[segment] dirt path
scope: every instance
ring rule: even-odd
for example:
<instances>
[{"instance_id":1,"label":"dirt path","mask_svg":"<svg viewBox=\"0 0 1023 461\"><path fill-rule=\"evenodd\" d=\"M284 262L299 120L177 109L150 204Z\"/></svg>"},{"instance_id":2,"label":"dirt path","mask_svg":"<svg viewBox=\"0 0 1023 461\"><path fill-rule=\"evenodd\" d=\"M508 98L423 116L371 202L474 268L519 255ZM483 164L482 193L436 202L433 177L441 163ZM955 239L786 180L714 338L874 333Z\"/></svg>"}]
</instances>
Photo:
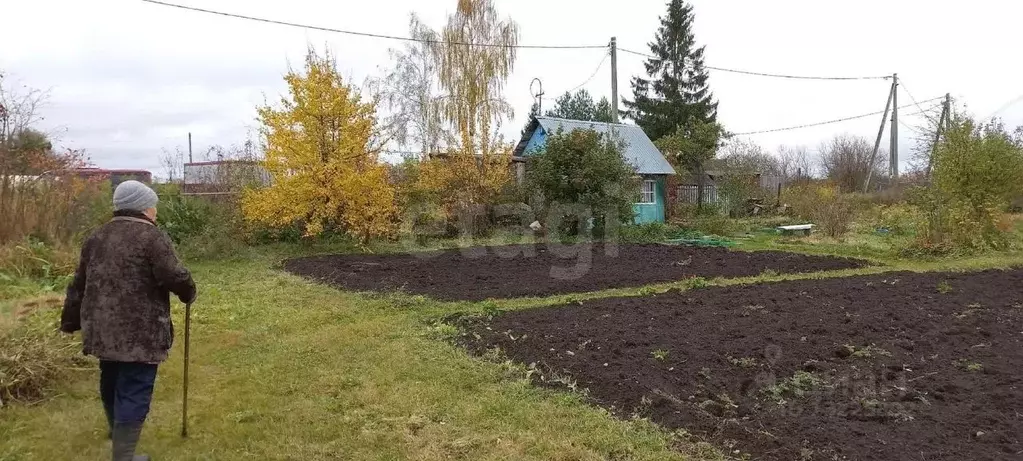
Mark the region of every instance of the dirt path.
<instances>
[{"instance_id":1,"label":"dirt path","mask_svg":"<svg viewBox=\"0 0 1023 461\"><path fill-rule=\"evenodd\" d=\"M993 270L970 274L904 273L702 289L644 297L598 299L574 305L510 312L486 321L466 321L468 348L479 353L497 345L514 361L535 365L548 384L560 380L588 390L591 399L625 417L638 414L670 428L684 428L720 445L767 460L1023 460L1023 270L1008 271Z\"/></svg>"},{"instance_id":2,"label":"dirt path","mask_svg":"<svg viewBox=\"0 0 1023 461\"><path fill-rule=\"evenodd\" d=\"M338 255L299 258L286 261L283 267L292 273L324 281L344 289L362 291L387 291L399 289L443 300L483 300L489 298L510 298L594 291L676 281L691 277L731 277L754 276L770 270L779 273L808 272L862 267L868 263L858 260L770 251L745 252L714 248L697 248L654 244L606 246L595 244L566 246L515 246L481 247L424 254Z\"/></svg>"}]
</instances>

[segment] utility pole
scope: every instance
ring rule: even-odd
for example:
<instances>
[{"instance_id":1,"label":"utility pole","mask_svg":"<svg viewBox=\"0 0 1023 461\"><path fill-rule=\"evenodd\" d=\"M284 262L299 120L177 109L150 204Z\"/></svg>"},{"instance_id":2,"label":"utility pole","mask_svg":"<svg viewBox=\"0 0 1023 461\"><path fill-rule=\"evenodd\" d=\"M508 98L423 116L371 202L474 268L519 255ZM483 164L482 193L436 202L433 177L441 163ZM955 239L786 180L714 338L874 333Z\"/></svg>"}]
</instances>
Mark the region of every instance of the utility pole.
<instances>
[{"instance_id":1,"label":"utility pole","mask_svg":"<svg viewBox=\"0 0 1023 461\"><path fill-rule=\"evenodd\" d=\"M616 37L612 37L610 43L611 71L611 84L612 100L611 100L613 120L614 123L619 123L618 94L617 60L617 44Z\"/></svg>"},{"instance_id":2,"label":"utility pole","mask_svg":"<svg viewBox=\"0 0 1023 461\"><path fill-rule=\"evenodd\" d=\"M937 148L941 135L947 128L950 123L951 112L951 102L950 93L946 93L942 106L942 111L935 128L935 133L931 153L928 159L928 163L926 173L926 177L930 179L935 156Z\"/></svg>"},{"instance_id":3,"label":"utility pole","mask_svg":"<svg viewBox=\"0 0 1023 461\"><path fill-rule=\"evenodd\" d=\"M189 163L193 163L192 148L192 136L190 132L188 134L188 147L189 159Z\"/></svg>"},{"instance_id":4,"label":"utility pole","mask_svg":"<svg viewBox=\"0 0 1023 461\"><path fill-rule=\"evenodd\" d=\"M863 190L864 194L868 192L874 169L873 167L878 153L889 111L892 106L893 100L893 96L895 92L894 83L890 90L884 112L870 160L866 179L864 183Z\"/></svg>"},{"instance_id":5,"label":"utility pole","mask_svg":"<svg viewBox=\"0 0 1023 461\"><path fill-rule=\"evenodd\" d=\"M899 175L898 158L899 160L898 149L898 101L897 97L898 79L896 72L893 77L891 99L892 113L890 141L890 164L891 178L893 185L897 180Z\"/></svg>"},{"instance_id":6,"label":"utility pole","mask_svg":"<svg viewBox=\"0 0 1023 461\"><path fill-rule=\"evenodd\" d=\"M951 117L953 115L951 111L952 109L952 105L950 93L946 93L945 98L944 107L946 118L945 117L946 127L945 125L946 130L951 128L952 121Z\"/></svg>"}]
</instances>

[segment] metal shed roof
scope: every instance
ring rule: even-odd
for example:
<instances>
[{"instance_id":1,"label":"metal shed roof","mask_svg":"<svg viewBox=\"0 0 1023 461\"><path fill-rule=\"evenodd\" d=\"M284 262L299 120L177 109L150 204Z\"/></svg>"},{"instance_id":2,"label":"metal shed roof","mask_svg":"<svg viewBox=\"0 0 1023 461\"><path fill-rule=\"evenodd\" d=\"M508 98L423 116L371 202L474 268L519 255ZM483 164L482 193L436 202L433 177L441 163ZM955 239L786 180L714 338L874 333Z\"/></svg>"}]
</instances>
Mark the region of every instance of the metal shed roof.
<instances>
[{"instance_id":1,"label":"metal shed roof","mask_svg":"<svg viewBox=\"0 0 1023 461\"><path fill-rule=\"evenodd\" d=\"M674 175L676 172L640 127L635 125L619 124L591 121L572 120L541 116L534 118L523 135L522 140L516 148L515 155L522 155L528 141L537 127L541 127L548 134L561 130L568 132L578 129L591 129L600 133L611 133L622 140L625 144L623 155L627 161L636 167L637 173L644 174L657 174Z\"/></svg>"}]
</instances>

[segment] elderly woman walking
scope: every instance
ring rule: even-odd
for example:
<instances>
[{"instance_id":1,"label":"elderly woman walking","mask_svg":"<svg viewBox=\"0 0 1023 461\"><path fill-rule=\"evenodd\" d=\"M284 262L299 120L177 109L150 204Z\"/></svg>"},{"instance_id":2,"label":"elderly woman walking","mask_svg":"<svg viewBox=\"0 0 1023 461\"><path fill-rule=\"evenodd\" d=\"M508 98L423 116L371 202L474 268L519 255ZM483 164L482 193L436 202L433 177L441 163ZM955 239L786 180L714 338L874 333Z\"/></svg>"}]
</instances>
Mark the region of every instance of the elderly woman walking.
<instances>
[{"instance_id":1,"label":"elderly woman walking","mask_svg":"<svg viewBox=\"0 0 1023 461\"><path fill-rule=\"evenodd\" d=\"M112 440L112 460L117 461L142 461L150 459L144 455L135 456L135 450L151 403L158 365L167 358L173 339L173 327L170 315L170 293L175 294L182 302L191 303L196 295L196 287L189 272L176 257L169 237L155 226L157 193L138 181L126 181L117 186L113 195L114 218L98 229L85 241L75 276L68 290L62 313L61 330L70 333L82 329L83 352L100 359L100 393Z\"/></svg>"}]
</instances>

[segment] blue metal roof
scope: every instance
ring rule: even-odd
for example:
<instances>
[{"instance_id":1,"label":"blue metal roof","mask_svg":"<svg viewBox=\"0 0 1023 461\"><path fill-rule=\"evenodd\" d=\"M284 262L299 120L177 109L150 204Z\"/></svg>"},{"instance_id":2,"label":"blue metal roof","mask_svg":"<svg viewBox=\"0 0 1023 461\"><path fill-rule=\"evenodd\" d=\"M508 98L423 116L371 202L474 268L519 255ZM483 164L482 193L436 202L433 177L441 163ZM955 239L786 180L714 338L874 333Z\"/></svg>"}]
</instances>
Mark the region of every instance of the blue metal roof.
<instances>
[{"instance_id":1,"label":"blue metal roof","mask_svg":"<svg viewBox=\"0 0 1023 461\"><path fill-rule=\"evenodd\" d=\"M521 155L526 143L538 126L548 134L555 133L560 130L568 132L578 129L591 129L603 134L611 133L625 143L623 157L634 166L639 174L658 174L673 175L677 173L639 126L601 122L572 120L541 116L536 117L524 134L523 139L516 151L516 155Z\"/></svg>"}]
</instances>

